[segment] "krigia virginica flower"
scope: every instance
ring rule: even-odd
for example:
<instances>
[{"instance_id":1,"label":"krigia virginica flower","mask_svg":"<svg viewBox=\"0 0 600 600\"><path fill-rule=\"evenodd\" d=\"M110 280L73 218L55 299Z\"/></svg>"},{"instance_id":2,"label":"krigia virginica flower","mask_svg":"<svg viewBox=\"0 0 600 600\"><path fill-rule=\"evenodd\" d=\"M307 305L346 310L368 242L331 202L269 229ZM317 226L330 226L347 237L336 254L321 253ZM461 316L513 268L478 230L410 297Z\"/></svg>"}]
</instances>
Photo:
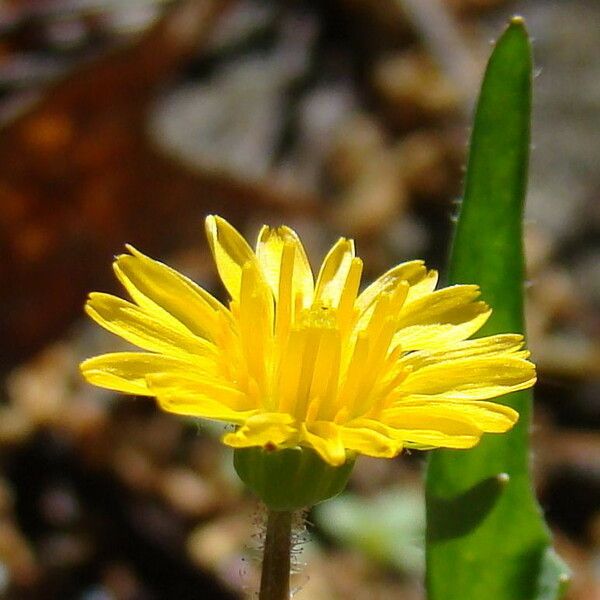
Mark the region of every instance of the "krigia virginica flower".
<instances>
[{"instance_id":1,"label":"krigia virginica flower","mask_svg":"<svg viewBox=\"0 0 600 600\"><path fill-rule=\"evenodd\" d=\"M106 354L83 361L81 369L89 383L124 393L154 397L164 411L234 424L236 429L225 434L222 442L236 449L255 448L264 456L288 449L308 449L311 463L331 470L351 463L356 454L392 458L405 449L468 448L477 444L484 432L501 433L511 428L519 416L512 408L489 400L534 385L536 375L520 334L502 334L470 340L490 316L491 309L480 299L476 285L456 285L436 290L437 272L427 269L421 260L396 265L360 293L362 266L351 240L340 238L327 254L315 280L299 237L290 227L262 227L254 250L228 222L214 215L206 219L207 235L217 268L231 300L225 305L178 272L128 246L129 253L116 257L114 271L133 301L102 293L91 293L85 311L101 326L144 350ZM239 470L261 471L239 459Z\"/></svg>"}]
</instances>

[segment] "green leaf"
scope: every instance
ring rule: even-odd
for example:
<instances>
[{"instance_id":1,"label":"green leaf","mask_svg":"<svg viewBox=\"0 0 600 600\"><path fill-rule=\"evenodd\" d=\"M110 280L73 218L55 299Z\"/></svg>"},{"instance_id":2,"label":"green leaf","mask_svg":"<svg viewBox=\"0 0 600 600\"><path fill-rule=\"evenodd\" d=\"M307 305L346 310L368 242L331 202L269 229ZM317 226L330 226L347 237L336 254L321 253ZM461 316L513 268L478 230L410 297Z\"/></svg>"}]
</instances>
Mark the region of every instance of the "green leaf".
<instances>
[{"instance_id":1,"label":"green leaf","mask_svg":"<svg viewBox=\"0 0 600 600\"><path fill-rule=\"evenodd\" d=\"M552 600L559 597L569 572L551 550L551 537L534 494L529 467L529 433L531 422L531 393L519 392L500 399L520 412L519 422L509 434L485 436L480 445L472 450L438 450L431 454L427 474L427 584L429 600L480 600L486 598L497 600ZM530 133L532 62L530 41L522 19L515 17L498 41L489 61L479 98L471 141L465 192L453 244L450 268L450 283L478 283L483 297L493 308L493 315L479 334L486 335L503 332L523 332L523 276L522 219L526 188Z\"/></svg>"}]
</instances>

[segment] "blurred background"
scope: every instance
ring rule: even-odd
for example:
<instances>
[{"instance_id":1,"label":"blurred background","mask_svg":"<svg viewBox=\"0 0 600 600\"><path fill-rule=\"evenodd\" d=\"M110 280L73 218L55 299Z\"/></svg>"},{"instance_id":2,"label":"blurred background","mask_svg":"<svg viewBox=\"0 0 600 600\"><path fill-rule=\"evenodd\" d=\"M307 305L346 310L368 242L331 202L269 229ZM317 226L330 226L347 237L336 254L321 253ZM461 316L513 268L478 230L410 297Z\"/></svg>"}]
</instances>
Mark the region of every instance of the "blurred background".
<instances>
[{"instance_id":1,"label":"blurred background","mask_svg":"<svg viewBox=\"0 0 600 600\"><path fill-rule=\"evenodd\" d=\"M256 588L263 515L232 473L231 452L219 444L220 429L159 413L151 400L124 398L82 383L76 366L81 359L118 348L120 342L82 317L82 301L90 290L117 291L109 265L126 241L183 271L217 295L223 295L204 241L203 218L207 213L221 213L252 238L262 223L293 225L303 237L314 265L338 235L354 236L369 279L401 261L420 257L443 272L462 181L471 110L491 44L511 14L523 14L533 37L536 62L534 141L526 227L529 338L539 370L532 458L537 492L561 553L575 573L568 600L600 599L600 262L600 4L594 0L230 0L3 0L0 4L0 476L0 598L109 600L236 599ZM295 580L296 599L423 599L423 453L415 453L392 460L359 460L347 493L310 513L310 536L299 530Z\"/></svg>"}]
</instances>

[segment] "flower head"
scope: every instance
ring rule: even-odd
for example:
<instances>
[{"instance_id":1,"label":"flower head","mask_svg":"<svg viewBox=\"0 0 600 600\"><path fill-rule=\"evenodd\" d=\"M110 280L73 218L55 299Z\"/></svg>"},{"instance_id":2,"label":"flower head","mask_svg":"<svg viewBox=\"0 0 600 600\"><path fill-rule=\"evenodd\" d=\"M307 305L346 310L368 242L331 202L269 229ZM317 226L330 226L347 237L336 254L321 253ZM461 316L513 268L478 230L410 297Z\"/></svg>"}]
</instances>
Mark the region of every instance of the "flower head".
<instances>
[{"instance_id":1,"label":"flower head","mask_svg":"<svg viewBox=\"0 0 600 600\"><path fill-rule=\"evenodd\" d=\"M85 378L95 385L130 394L156 397L162 410L235 424L236 429L225 434L222 441L233 448L262 447L270 450L297 447L311 447L328 465L339 466L354 452L377 457L394 457L404 448L467 448L476 445L484 432L504 432L511 428L519 416L512 408L488 400L535 384L535 371L520 335L506 334L467 340L484 324L491 312L474 285L456 285L435 291L438 274L417 260L397 265L359 293L362 267L351 240L340 238L329 251L315 280L298 234L286 227L262 227L254 251L228 221L213 215L206 219L207 234L216 265L231 300L226 306L178 272L128 246L129 253L116 257L114 272L131 297L132 303L104 293L92 293L85 307L88 314L104 328L145 350L106 354L86 360L80 365Z\"/></svg>"}]
</instances>

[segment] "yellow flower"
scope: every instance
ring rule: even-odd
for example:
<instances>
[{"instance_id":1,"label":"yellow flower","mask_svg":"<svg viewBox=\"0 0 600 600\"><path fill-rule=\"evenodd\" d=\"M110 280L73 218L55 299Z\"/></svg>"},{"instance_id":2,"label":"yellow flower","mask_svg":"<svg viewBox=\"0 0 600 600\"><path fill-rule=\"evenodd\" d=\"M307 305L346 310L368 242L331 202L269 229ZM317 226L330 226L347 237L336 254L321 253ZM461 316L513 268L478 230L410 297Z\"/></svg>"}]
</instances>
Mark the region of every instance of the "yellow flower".
<instances>
[{"instance_id":1,"label":"yellow flower","mask_svg":"<svg viewBox=\"0 0 600 600\"><path fill-rule=\"evenodd\" d=\"M161 408L173 413L227 422L238 426L223 436L224 443L235 448L260 447L273 450L298 446L312 448L330 465L337 466L356 453L379 457L394 457L404 448L467 448L476 445L484 432L506 432L519 418L514 409L487 400L534 385L536 374L520 335L507 334L466 340L482 326L491 313L475 285L457 285L434 291L438 275L419 260L396 265L359 294L362 265L351 240L340 238L327 254L315 282L304 248L295 232L286 227L260 229L255 252L228 222L214 215L206 219L207 235L220 276L231 298L228 308L183 275L128 246L129 253L117 257L113 269L134 302L103 293L92 293L85 307L88 314L104 328L147 351L111 353L88 359L80 365L85 378L92 384L130 394L156 397Z\"/></svg>"}]
</instances>

